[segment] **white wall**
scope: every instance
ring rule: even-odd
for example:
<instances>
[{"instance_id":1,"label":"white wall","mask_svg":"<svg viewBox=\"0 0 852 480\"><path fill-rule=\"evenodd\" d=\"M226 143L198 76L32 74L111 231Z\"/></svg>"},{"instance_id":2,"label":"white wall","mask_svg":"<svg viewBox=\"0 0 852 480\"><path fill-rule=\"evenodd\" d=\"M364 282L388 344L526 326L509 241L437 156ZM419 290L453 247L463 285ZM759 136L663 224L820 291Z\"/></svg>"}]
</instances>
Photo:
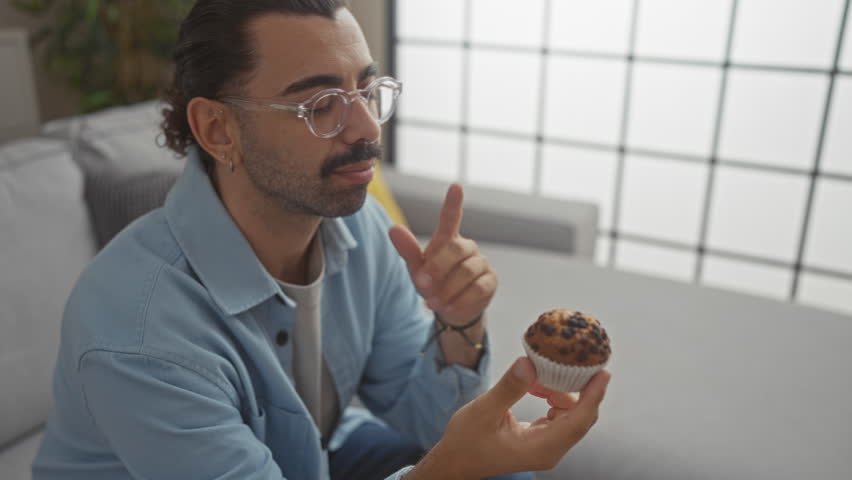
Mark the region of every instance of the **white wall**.
<instances>
[{"instance_id":1,"label":"white wall","mask_svg":"<svg viewBox=\"0 0 852 480\"><path fill-rule=\"evenodd\" d=\"M77 96L73 92L52 80L46 73L37 54L33 60L40 114L41 120L46 121L70 115L78 111ZM43 23L39 18L27 15L14 8L11 1L0 1L0 29L11 28L23 28L31 33L37 30ZM0 70L6 67L0 66Z\"/></svg>"}]
</instances>

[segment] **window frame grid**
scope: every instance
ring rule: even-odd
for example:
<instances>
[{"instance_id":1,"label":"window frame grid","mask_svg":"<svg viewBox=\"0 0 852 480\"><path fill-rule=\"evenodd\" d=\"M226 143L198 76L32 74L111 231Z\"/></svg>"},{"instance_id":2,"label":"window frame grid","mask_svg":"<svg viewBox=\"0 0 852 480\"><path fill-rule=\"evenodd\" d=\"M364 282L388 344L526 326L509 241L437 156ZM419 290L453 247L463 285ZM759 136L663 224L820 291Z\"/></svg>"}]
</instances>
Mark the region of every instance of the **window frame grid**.
<instances>
[{"instance_id":1,"label":"window frame grid","mask_svg":"<svg viewBox=\"0 0 852 480\"><path fill-rule=\"evenodd\" d=\"M607 266L614 267L619 239L697 254L693 283L701 284L705 260L708 255L760 265L781 268L792 272L792 283L788 298L791 302L798 300L802 273L811 273L852 283L852 273L808 265L804 263L816 187L820 178L852 183L852 175L821 171L821 165L837 77L852 77L852 71L839 68L845 36L852 34L846 31L852 0L845 0L831 68L822 68L756 64L731 61L739 0L732 0L724 57L722 61L716 61L636 55L635 49L640 0L633 0L627 54L618 54L548 47L549 14L552 0L544 0L542 47L511 46L471 41L472 0L464 0L463 41L453 41L400 36L396 29L396 0L387 0L389 15L388 19L389 63L391 74L396 75L397 45L457 47L462 49L462 116L460 126L408 117L404 118L395 117L389 124L389 145L392 163L396 153L395 130L400 125L440 130L458 131L460 135L459 180L467 181L467 141L471 134L531 141L535 146L533 195L541 195L542 156L545 145L558 145L617 153L611 229L598 229L597 236L610 239ZM734 70L751 70L764 72L821 74L830 77L822 113L817 144L811 168L798 168L767 164L732 158L718 158L718 154L729 75ZM790 174L808 178L808 187L800 237L798 241L795 260L790 262L706 246L716 171L720 165L760 171ZM691 155L654 149L631 148L626 145L634 67L637 63L719 68L722 72L710 156ZM624 232L619 227L621 198L626 157L633 154L675 161L706 164L709 168L703 202L701 223L698 244L691 244ZM625 92L618 145L568 139L544 134L544 103L547 97L547 59L560 58L619 60L626 62ZM530 134L470 126L467 93L470 89L469 58L473 49L518 53L535 53L542 56L535 134Z\"/></svg>"},{"instance_id":2,"label":"window frame grid","mask_svg":"<svg viewBox=\"0 0 852 480\"><path fill-rule=\"evenodd\" d=\"M810 176L803 223L797 249L796 259L793 268L793 277L789 299L794 300L798 299L799 285L805 252L806 250L811 216L813 209L816 185L820 177L820 169L825 143L826 132L830 116L837 76L839 69L841 54L843 47L845 32L851 1L847 0L844 3L844 9L840 19L841 23L835 45L832 66L828 85L813 166Z\"/></svg>"}]
</instances>

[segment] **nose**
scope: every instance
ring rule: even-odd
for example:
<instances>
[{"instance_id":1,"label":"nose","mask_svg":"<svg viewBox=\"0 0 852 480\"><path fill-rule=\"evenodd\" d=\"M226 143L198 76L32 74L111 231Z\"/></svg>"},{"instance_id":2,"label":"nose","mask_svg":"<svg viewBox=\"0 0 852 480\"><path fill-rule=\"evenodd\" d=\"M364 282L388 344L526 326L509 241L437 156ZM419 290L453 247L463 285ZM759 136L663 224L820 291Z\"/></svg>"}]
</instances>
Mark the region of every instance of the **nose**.
<instances>
[{"instance_id":1,"label":"nose","mask_svg":"<svg viewBox=\"0 0 852 480\"><path fill-rule=\"evenodd\" d=\"M339 134L344 142L348 144L354 144L363 141L371 143L379 143L381 135L381 127L376 119L370 112L365 98L358 94L350 104L350 111L342 132Z\"/></svg>"}]
</instances>

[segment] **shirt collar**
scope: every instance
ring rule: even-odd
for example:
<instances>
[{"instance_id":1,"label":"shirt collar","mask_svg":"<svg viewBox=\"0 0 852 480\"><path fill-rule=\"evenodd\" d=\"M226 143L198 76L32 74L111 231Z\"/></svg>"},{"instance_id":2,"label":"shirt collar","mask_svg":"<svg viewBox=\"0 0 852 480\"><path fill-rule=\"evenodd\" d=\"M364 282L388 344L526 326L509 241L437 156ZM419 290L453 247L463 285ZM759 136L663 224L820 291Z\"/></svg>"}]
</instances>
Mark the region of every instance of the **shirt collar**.
<instances>
[{"instance_id":1,"label":"shirt collar","mask_svg":"<svg viewBox=\"0 0 852 480\"><path fill-rule=\"evenodd\" d=\"M235 315L250 309L275 295L286 301L279 285L263 266L215 192L196 147L190 149L184 170L166 199L164 211L171 230L188 261L219 307L228 315ZM348 250L356 248L358 244L345 222L340 218L325 218L321 225L327 277L340 272L348 262Z\"/></svg>"}]
</instances>

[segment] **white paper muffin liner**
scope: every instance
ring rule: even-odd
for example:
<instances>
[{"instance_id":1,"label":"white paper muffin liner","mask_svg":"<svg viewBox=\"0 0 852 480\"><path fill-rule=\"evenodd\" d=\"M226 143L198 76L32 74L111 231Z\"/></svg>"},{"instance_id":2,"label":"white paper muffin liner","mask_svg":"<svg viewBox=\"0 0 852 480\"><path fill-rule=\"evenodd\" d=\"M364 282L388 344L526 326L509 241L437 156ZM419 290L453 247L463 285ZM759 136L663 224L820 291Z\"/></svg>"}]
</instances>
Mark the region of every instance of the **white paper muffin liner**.
<instances>
[{"instance_id":1,"label":"white paper muffin liner","mask_svg":"<svg viewBox=\"0 0 852 480\"><path fill-rule=\"evenodd\" d=\"M579 392L593 376L607 365L607 361L596 366L575 366L560 364L541 355L534 351L528 344L526 340L522 338L522 344L528 356L533 362L536 367L538 383L543 386L556 391L567 392Z\"/></svg>"}]
</instances>

